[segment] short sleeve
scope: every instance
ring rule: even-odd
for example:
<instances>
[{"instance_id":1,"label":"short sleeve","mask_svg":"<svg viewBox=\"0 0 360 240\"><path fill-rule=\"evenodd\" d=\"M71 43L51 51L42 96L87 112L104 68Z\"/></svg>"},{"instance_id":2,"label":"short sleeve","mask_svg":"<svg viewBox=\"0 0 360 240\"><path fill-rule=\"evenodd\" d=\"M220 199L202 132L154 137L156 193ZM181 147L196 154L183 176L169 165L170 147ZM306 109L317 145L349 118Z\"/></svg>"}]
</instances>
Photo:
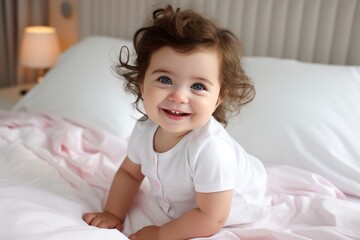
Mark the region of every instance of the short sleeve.
<instances>
[{"instance_id":1,"label":"short sleeve","mask_svg":"<svg viewBox=\"0 0 360 240\"><path fill-rule=\"evenodd\" d=\"M140 133L139 135L140 130L141 132L140 127L141 129L139 121L137 121L130 136L128 145L127 154L128 158L134 163L139 165L140 163L139 151L136 150L136 146L138 146L138 140Z\"/></svg>"},{"instance_id":2,"label":"short sleeve","mask_svg":"<svg viewBox=\"0 0 360 240\"><path fill-rule=\"evenodd\" d=\"M193 179L196 192L216 192L234 189L236 185L236 174L238 166L237 162L236 153L233 143L221 138L209 138L202 142L201 146L198 149L193 164Z\"/></svg>"}]
</instances>

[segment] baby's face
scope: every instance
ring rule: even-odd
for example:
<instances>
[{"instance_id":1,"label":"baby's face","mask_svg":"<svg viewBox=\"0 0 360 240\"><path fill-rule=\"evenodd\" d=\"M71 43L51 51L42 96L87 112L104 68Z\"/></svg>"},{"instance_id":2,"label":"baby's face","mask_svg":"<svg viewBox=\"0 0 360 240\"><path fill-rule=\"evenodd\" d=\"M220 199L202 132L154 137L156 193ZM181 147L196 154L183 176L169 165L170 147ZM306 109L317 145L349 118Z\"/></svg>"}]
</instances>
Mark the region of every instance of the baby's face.
<instances>
[{"instance_id":1,"label":"baby's face","mask_svg":"<svg viewBox=\"0 0 360 240\"><path fill-rule=\"evenodd\" d=\"M163 47L153 53L149 66L146 72L143 84L141 88L145 111L148 116L164 130L171 133L184 134L207 123L216 108L222 102L219 100L220 84L220 71L218 55L215 51L203 49L188 53L180 53L169 47Z\"/></svg>"}]
</instances>

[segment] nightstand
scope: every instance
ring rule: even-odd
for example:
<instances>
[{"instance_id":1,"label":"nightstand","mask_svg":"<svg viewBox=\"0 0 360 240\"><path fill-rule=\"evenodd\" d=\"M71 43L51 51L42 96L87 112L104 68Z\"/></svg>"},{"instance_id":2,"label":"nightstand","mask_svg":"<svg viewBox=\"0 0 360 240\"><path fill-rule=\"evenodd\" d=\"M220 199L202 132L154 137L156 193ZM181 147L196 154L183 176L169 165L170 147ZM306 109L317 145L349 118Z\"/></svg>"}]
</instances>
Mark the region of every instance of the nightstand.
<instances>
[{"instance_id":1,"label":"nightstand","mask_svg":"<svg viewBox=\"0 0 360 240\"><path fill-rule=\"evenodd\" d=\"M21 84L14 86L10 87L0 88L0 109L7 110L11 109L30 89L35 86L35 83L29 83L27 84Z\"/></svg>"}]
</instances>

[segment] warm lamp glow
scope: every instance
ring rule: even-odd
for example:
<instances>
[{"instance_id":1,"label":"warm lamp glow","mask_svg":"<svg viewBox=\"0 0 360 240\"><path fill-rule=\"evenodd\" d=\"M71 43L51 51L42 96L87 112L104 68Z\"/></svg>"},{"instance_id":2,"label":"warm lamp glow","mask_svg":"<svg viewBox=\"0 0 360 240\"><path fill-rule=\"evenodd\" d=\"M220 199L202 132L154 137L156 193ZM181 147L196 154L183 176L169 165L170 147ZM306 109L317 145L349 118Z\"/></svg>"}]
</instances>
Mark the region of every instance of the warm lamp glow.
<instances>
[{"instance_id":1,"label":"warm lamp glow","mask_svg":"<svg viewBox=\"0 0 360 240\"><path fill-rule=\"evenodd\" d=\"M41 71L39 71L41 76L43 69L48 68L52 66L56 63L60 50L60 49L55 28L44 26L32 26L30 27L26 27L24 33L21 49L21 53L20 60L22 65L26 67L32 68L36 68Z\"/></svg>"}]
</instances>

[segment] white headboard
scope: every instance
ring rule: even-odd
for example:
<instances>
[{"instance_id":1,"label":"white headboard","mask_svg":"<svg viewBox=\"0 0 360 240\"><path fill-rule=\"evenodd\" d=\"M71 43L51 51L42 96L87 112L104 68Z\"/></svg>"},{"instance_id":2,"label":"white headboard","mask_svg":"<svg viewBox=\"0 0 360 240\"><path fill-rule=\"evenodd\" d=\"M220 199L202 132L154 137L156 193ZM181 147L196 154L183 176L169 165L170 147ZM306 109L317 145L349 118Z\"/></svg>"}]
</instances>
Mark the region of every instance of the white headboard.
<instances>
[{"instance_id":1,"label":"white headboard","mask_svg":"<svg viewBox=\"0 0 360 240\"><path fill-rule=\"evenodd\" d=\"M360 1L356 0L172 0L168 1L160 0L108 0L104 1L94 0L51 0L50 4L51 12L51 24L59 29L70 20L60 16L60 5L66 2L73 6L72 27L77 26L72 34L68 29L59 36L65 40L71 36L80 39L93 35L104 35L131 39L135 30L140 27L156 6L162 6L169 2L179 7L192 7L218 22L222 26L228 28L238 35L244 46L246 55L253 56L267 56L283 58L297 59L301 61L345 65L360 65Z\"/></svg>"}]
</instances>

